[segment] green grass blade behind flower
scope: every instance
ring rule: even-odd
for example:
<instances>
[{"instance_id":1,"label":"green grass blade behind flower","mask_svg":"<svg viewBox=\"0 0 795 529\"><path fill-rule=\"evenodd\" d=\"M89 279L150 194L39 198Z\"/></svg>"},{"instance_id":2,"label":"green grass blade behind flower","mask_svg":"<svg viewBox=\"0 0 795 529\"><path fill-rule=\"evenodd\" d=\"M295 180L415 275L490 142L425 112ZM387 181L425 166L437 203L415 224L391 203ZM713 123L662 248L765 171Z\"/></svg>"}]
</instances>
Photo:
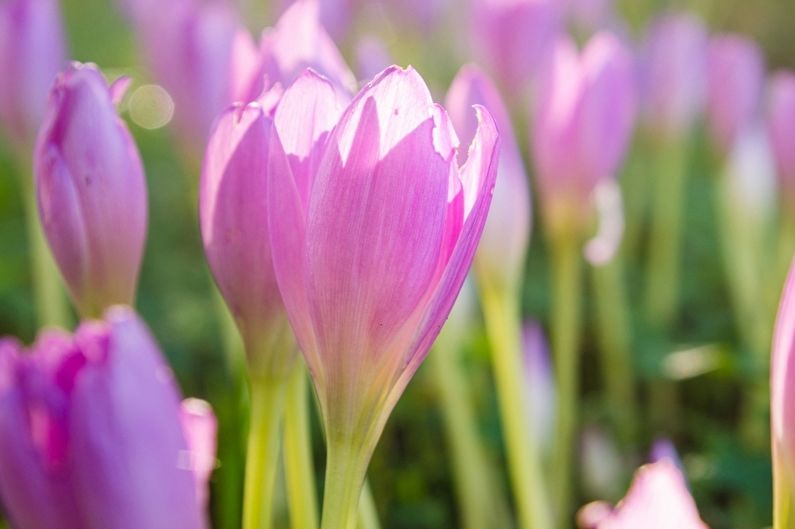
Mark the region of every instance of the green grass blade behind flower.
<instances>
[{"instance_id":1,"label":"green grass blade behind flower","mask_svg":"<svg viewBox=\"0 0 795 529\"><path fill-rule=\"evenodd\" d=\"M376 507L369 481L365 480L364 486L362 488L361 496L359 502L357 529L380 529L380 524Z\"/></svg>"}]
</instances>

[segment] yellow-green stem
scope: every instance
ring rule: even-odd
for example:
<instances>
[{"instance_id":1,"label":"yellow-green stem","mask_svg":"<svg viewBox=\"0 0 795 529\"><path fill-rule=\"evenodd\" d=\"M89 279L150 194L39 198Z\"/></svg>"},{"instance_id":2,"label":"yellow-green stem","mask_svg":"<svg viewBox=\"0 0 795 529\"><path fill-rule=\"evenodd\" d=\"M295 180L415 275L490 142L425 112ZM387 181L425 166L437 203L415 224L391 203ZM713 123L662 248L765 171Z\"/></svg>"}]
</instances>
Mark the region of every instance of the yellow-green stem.
<instances>
[{"instance_id":1,"label":"yellow-green stem","mask_svg":"<svg viewBox=\"0 0 795 529\"><path fill-rule=\"evenodd\" d=\"M793 500L791 487L786 476L786 470L782 461L779 460L778 453L778 448L774 445L772 450L773 464L773 503L774 507L773 511L773 529L795 529L795 516L793 516L792 507Z\"/></svg>"},{"instance_id":2,"label":"yellow-green stem","mask_svg":"<svg viewBox=\"0 0 795 529\"><path fill-rule=\"evenodd\" d=\"M358 529L380 529L380 524L376 507L369 481L365 480L360 499L358 514Z\"/></svg>"},{"instance_id":3,"label":"yellow-green stem","mask_svg":"<svg viewBox=\"0 0 795 529\"><path fill-rule=\"evenodd\" d=\"M553 503L559 527L570 527L572 510L572 463L577 427L577 415L579 356L581 325L581 298L582 294L581 273L580 240L576 231L564 229L553 234L550 241L552 256L552 297L551 340L555 363L555 372L558 402L552 464L556 475L553 484Z\"/></svg>"},{"instance_id":4,"label":"yellow-green stem","mask_svg":"<svg viewBox=\"0 0 795 529\"><path fill-rule=\"evenodd\" d=\"M288 382L284 428L284 461L290 522L292 529L318 529L318 506L315 488L315 472L312 458L308 392L306 371L302 365L298 365L293 370Z\"/></svg>"},{"instance_id":5,"label":"yellow-green stem","mask_svg":"<svg viewBox=\"0 0 795 529\"><path fill-rule=\"evenodd\" d=\"M501 293L479 280L479 290L483 308L486 327L492 350L491 355L499 404L502 429L506 446L509 472L518 513L518 526L522 529L550 529L552 524L541 462L539 440L530 432L529 416L524 407L530 397L523 390L523 376L520 317L516 293Z\"/></svg>"},{"instance_id":6,"label":"yellow-green stem","mask_svg":"<svg viewBox=\"0 0 795 529\"><path fill-rule=\"evenodd\" d=\"M594 290L595 314L601 359L601 367L609 408L616 426L619 437L626 446L632 445L635 440L637 413L630 330L630 321L627 304L627 296L624 281L622 254L618 253L610 263L592 267L592 282Z\"/></svg>"},{"instance_id":7,"label":"yellow-green stem","mask_svg":"<svg viewBox=\"0 0 795 529\"><path fill-rule=\"evenodd\" d=\"M465 376L459 361L460 341L453 337L447 338L443 330L428 361L436 386L451 459L460 516L464 529L477 529L508 526L505 513L507 509L479 438L475 413Z\"/></svg>"},{"instance_id":8,"label":"yellow-green stem","mask_svg":"<svg viewBox=\"0 0 795 529\"><path fill-rule=\"evenodd\" d=\"M33 178L29 163L20 163L20 181L24 194L26 223L31 264L32 282L37 327L50 326L70 327L70 320L67 300L61 277L49 248L43 232L39 217Z\"/></svg>"},{"instance_id":9,"label":"yellow-green stem","mask_svg":"<svg viewBox=\"0 0 795 529\"><path fill-rule=\"evenodd\" d=\"M278 379L251 379L250 398L251 408L244 491L243 529L270 529L272 525L273 511L272 501L281 436L281 421L284 409L286 382Z\"/></svg>"},{"instance_id":10,"label":"yellow-green stem","mask_svg":"<svg viewBox=\"0 0 795 529\"><path fill-rule=\"evenodd\" d=\"M321 529L356 529L358 507L366 472L370 457L370 452L352 439L353 436L341 436L337 438L327 438L327 460Z\"/></svg>"}]
</instances>

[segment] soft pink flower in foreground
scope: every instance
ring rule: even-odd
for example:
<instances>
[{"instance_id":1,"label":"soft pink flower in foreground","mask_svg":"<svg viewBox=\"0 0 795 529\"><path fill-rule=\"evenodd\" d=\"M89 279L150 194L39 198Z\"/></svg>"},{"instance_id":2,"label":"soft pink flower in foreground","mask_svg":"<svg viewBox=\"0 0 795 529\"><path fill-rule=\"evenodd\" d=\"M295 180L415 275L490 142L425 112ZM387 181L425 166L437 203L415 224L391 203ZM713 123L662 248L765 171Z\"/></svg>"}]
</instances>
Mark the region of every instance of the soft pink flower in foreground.
<instances>
[{"instance_id":1,"label":"soft pink flower in foreground","mask_svg":"<svg viewBox=\"0 0 795 529\"><path fill-rule=\"evenodd\" d=\"M635 69L632 57L617 38L607 33L599 33L590 40L583 51L579 53L574 43L567 39L561 39L553 51L540 83L532 134L532 150L538 173L538 187L544 212L550 221L551 228L568 223L582 224L592 209L593 193L599 182L614 176L626 151L633 128L636 111Z\"/></svg>"},{"instance_id":2,"label":"soft pink flower in foreground","mask_svg":"<svg viewBox=\"0 0 795 529\"><path fill-rule=\"evenodd\" d=\"M268 201L271 244L276 276L291 323L312 374L330 446L354 447L369 458L390 412L427 353L453 305L470 266L487 214L497 170L498 136L493 120L483 108L476 108L481 122L469 151L467 162L459 168L457 157L458 142L445 110L434 104L424 80L413 70L393 67L383 72L360 92L341 114L332 85L310 72L286 91L274 117L276 133L271 136ZM326 124L335 122L337 126L328 134Z\"/></svg>"},{"instance_id":3,"label":"soft pink flower in foreground","mask_svg":"<svg viewBox=\"0 0 795 529\"><path fill-rule=\"evenodd\" d=\"M776 322L772 349L771 368L771 429L774 482L774 527L787 527L788 520L779 518L783 515L791 517L795 484L795 262L793 262L782 294Z\"/></svg>"},{"instance_id":4,"label":"soft pink flower in foreground","mask_svg":"<svg viewBox=\"0 0 795 529\"><path fill-rule=\"evenodd\" d=\"M208 263L218 286L241 332L254 374L285 374L292 364L293 354L289 327L274 273L270 248L267 199L269 148L273 125L273 109L281 94L272 91L264 95L261 101L248 104L239 103L225 111L218 119L210 137L202 170L199 201L200 226Z\"/></svg>"},{"instance_id":5,"label":"soft pink flower in foreground","mask_svg":"<svg viewBox=\"0 0 795 529\"><path fill-rule=\"evenodd\" d=\"M3 73L0 79L0 129L4 129L11 141L21 150L30 148L46 109L48 92L57 74L65 65L65 46L58 4L58 0L6 0L0 4L0 69Z\"/></svg>"},{"instance_id":6,"label":"soft pink flower in foreground","mask_svg":"<svg viewBox=\"0 0 795 529\"><path fill-rule=\"evenodd\" d=\"M121 98L128 81L124 77L109 87L96 66L75 64L58 76L51 92L47 112L39 134L34 155L34 167L39 213L44 231L59 268L81 314L95 316L114 303L131 304L134 298L143 252L147 222L147 195L143 167L135 144L125 124L117 115L114 102Z\"/></svg>"},{"instance_id":7,"label":"soft pink flower in foreground","mask_svg":"<svg viewBox=\"0 0 795 529\"><path fill-rule=\"evenodd\" d=\"M754 41L738 35L724 34L712 38L709 44L708 57L708 114L710 130L714 147L722 156L730 152L741 133L752 125L758 118L761 100L765 66L762 52Z\"/></svg>"},{"instance_id":8,"label":"soft pink flower in foreground","mask_svg":"<svg viewBox=\"0 0 795 529\"><path fill-rule=\"evenodd\" d=\"M509 93L510 97L520 97L541 65L544 57L551 49L562 25L562 4L557 0L472 0L470 15L471 34L476 56L481 63L487 65L500 83Z\"/></svg>"},{"instance_id":9,"label":"soft pink flower in foreground","mask_svg":"<svg viewBox=\"0 0 795 529\"><path fill-rule=\"evenodd\" d=\"M199 529L206 527L196 487L206 487L207 472L198 473L192 466L198 459L181 428L179 391L155 341L141 320L129 309L119 307L107 311L104 321L84 323L73 336L57 331L44 332L28 352L12 339L0 340L0 495L13 527L33 529ZM206 480L197 486L196 479Z\"/></svg>"},{"instance_id":10,"label":"soft pink flower in foreground","mask_svg":"<svg viewBox=\"0 0 795 529\"><path fill-rule=\"evenodd\" d=\"M636 529L641 527L645 529L708 529L707 525L700 518L697 507L689 491L684 476L674 462L668 459L663 460L643 466L636 473L631 486L625 497L610 514L602 513L603 518L594 524L589 525L595 529Z\"/></svg>"},{"instance_id":11,"label":"soft pink flower in foreground","mask_svg":"<svg viewBox=\"0 0 795 529\"><path fill-rule=\"evenodd\" d=\"M261 48L265 81L270 84L279 83L285 87L291 85L307 68L311 68L331 81L341 91L353 93L356 89L356 80L334 42L321 24L321 7L317 0L296 0L279 19L274 27L265 30L262 35Z\"/></svg>"},{"instance_id":12,"label":"soft pink flower in foreground","mask_svg":"<svg viewBox=\"0 0 795 529\"><path fill-rule=\"evenodd\" d=\"M775 160L779 182L784 191L789 204L795 204L795 73L788 71L783 71L775 74L770 81L768 110L767 114L768 130L772 149Z\"/></svg>"},{"instance_id":13,"label":"soft pink flower in foreground","mask_svg":"<svg viewBox=\"0 0 795 529\"><path fill-rule=\"evenodd\" d=\"M219 113L233 101L248 99L250 89L260 70L260 57L252 37L241 25L230 3L222 0L177 0L158 2L136 0L132 16L138 42L147 63L156 78L173 97L175 105L174 121L181 146L189 155L197 157L203 152L212 124Z\"/></svg>"},{"instance_id":14,"label":"soft pink flower in foreground","mask_svg":"<svg viewBox=\"0 0 795 529\"><path fill-rule=\"evenodd\" d=\"M643 82L644 109L649 128L668 138L677 138L688 133L703 110L706 101L707 83L707 55L708 35L703 23L696 17L688 13L668 13L657 19L650 29L648 38L644 46L640 63L642 68Z\"/></svg>"},{"instance_id":15,"label":"soft pink flower in foreground","mask_svg":"<svg viewBox=\"0 0 795 529\"><path fill-rule=\"evenodd\" d=\"M518 146L515 140L508 112L496 88L485 74L476 67L469 65L459 71L448 92L445 105L450 114L450 118L464 145L468 145L477 133L478 122L471 108L475 105L481 105L489 110L497 125L501 140L499 175L495 186L493 203L475 259L475 263L480 279L511 290L516 289L521 278L530 235L531 212L529 183ZM463 163L467 154L459 150L459 161Z\"/></svg>"}]
</instances>

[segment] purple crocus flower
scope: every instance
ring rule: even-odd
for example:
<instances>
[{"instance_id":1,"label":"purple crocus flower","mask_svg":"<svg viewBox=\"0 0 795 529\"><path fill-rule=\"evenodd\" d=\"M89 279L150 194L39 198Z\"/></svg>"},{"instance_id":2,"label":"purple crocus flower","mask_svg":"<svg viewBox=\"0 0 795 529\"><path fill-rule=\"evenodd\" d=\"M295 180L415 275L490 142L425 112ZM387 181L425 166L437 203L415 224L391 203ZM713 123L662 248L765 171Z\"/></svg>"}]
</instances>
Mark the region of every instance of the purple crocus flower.
<instances>
[{"instance_id":1,"label":"purple crocus flower","mask_svg":"<svg viewBox=\"0 0 795 529\"><path fill-rule=\"evenodd\" d=\"M775 74L770 81L767 119L770 141L776 165L779 183L787 199L788 204L795 205L795 73L790 71L783 71Z\"/></svg>"},{"instance_id":2,"label":"purple crocus flower","mask_svg":"<svg viewBox=\"0 0 795 529\"><path fill-rule=\"evenodd\" d=\"M127 85L124 77L109 87L95 66L75 63L58 76L52 89L46 115L38 137L34 155L34 169L39 213L44 231L56 261L80 314L98 316L104 308L116 303L129 304L133 302L142 257L147 225L147 196L143 167L135 144L123 121L117 115L114 103L120 99Z\"/></svg>"},{"instance_id":3,"label":"purple crocus flower","mask_svg":"<svg viewBox=\"0 0 795 529\"><path fill-rule=\"evenodd\" d=\"M587 219L593 205L593 193L600 182L614 176L627 149L633 127L636 110L636 79L633 59L618 38L608 33L599 33L591 39L580 54L572 41L565 38L559 41L553 52L540 82L531 145L538 172L538 186L544 211L552 227L573 223L580 225Z\"/></svg>"},{"instance_id":4,"label":"purple crocus flower","mask_svg":"<svg viewBox=\"0 0 795 529\"><path fill-rule=\"evenodd\" d=\"M765 66L763 55L757 44L751 40L741 36L729 34L714 36L709 43L708 58L708 116L713 145L717 152L724 156L731 151L740 135L754 124L759 115Z\"/></svg>"},{"instance_id":5,"label":"purple crocus flower","mask_svg":"<svg viewBox=\"0 0 795 529\"><path fill-rule=\"evenodd\" d=\"M274 269L291 324L312 375L332 456L338 448L357 452L368 461L391 410L429 350L450 311L467 274L486 219L497 170L498 136L494 121L482 107L476 107L480 122L464 166L458 166L457 140L446 112L433 102L427 86L415 70L390 67L368 84L341 113L332 84L312 73L305 73L285 94L275 113L268 173L268 218ZM328 134L321 134L316 122L335 124ZM350 477L362 483L364 467Z\"/></svg>"},{"instance_id":6,"label":"purple crocus flower","mask_svg":"<svg viewBox=\"0 0 795 529\"><path fill-rule=\"evenodd\" d=\"M103 321L84 323L73 336L57 331L44 331L28 352L12 339L0 341L0 494L13 526L28 529L196 529L207 527L196 493L198 479L207 478L194 470L192 462L202 457L192 451L181 425L179 391L158 347L142 321L130 309L118 307L108 311Z\"/></svg>"},{"instance_id":7,"label":"purple crocus flower","mask_svg":"<svg viewBox=\"0 0 795 529\"><path fill-rule=\"evenodd\" d=\"M47 94L57 74L64 67L66 58L64 38L57 0L7 0L0 3L0 70L4 73L0 83L0 126L19 150L28 151L35 140L36 132L44 116L47 104Z\"/></svg>"},{"instance_id":8,"label":"purple crocus flower","mask_svg":"<svg viewBox=\"0 0 795 529\"><path fill-rule=\"evenodd\" d=\"M644 109L648 125L655 132L667 138L677 138L687 133L701 113L706 100L707 84L707 55L708 35L703 23L693 15L686 13L668 13L657 19L651 27L642 55Z\"/></svg>"}]
</instances>

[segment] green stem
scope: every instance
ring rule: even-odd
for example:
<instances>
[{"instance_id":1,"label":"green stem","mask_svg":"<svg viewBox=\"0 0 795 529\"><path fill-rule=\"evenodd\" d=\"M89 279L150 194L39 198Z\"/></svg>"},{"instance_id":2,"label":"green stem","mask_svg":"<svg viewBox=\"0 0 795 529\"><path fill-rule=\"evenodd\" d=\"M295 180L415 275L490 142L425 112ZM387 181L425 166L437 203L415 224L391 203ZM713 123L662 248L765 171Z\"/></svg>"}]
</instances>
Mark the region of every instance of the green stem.
<instances>
[{"instance_id":1,"label":"green stem","mask_svg":"<svg viewBox=\"0 0 795 529\"><path fill-rule=\"evenodd\" d=\"M580 337L581 327L581 298L582 294L581 275L580 241L575 231L562 230L554 234L551 241L553 259L551 341L554 355L558 405L556 420L556 434L552 461L556 479L553 484L555 513L558 517L558 526L567 527L571 525L572 492L570 486L572 479L572 459L576 434Z\"/></svg>"},{"instance_id":2,"label":"green stem","mask_svg":"<svg viewBox=\"0 0 795 529\"><path fill-rule=\"evenodd\" d=\"M436 386L452 464L458 503L461 513L460 517L465 529L480 529L491 526L503 527L509 525L506 521L506 507L479 438L474 408L465 375L459 361L460 345L458 337L447 336L444 329L428 361ZM495 515L502 518L495 522Z\"/></svg>"},{"instance_id":3,"label":"green stem","mask_svg":"<svg viewBox=\"0 0 795 529\"><path fill-rule=\"evenodd\" d=\"M272 501L281 435L280 428L285 402L285 382L277 379L251 379L251 417L249 429L244 494L243 529L269 529L272 525L272 516L273 512Z\"/></svg>"},{"instance_id":4,"label":"green stem","mask_svg":"<svg viewBox=\"0 0 795 529\"><path fill-rule=\"evenodd\" d=\"M680 287L681 225L683 214L686 162L685 149L680 143L672 141L662 141L656 145L654 166L657 170L654 181L650 242L646 280L646 312L650 322L662 329L667 330L673 322L678 309Z\"/></svg>"},{"instance_id":5,"label":"green stem","mask_svg":"<svg viewBox=\"0 0 795 529\"><path fill-rule=\"evenodd\" d=\"M623 261L620 252L609 263L592 267L596 323L600 349L602 374L607 395L608 407L616 424L619 437L626 446L632 446L635 441L637 418L635 383L631 348L630 325L626 289L623 279Z\"/></svg>"},{"instance_id":6,"label":"green stem","mask_svg":"<svg viewBox=\"0 0 795 529\"><path fill-rule=\"evenodd\" d=\"M21 171L20 181L24 191L26 222L32 274L32 284L37 323L37 327L50 326L58 326L66 328L70 327L70 320L67 301L60 275L44 235L38 214L35 189L29 162L24 164L20 163Z\"/></svg>"},{"instance_id":7,"label":"green stem","mask_svg":"<svg viewBox=\"0 0 795 529\"><path fill-rule=\"evenodd\" d=\"M358 514L358 529L380 529L378 514L371 488L368 481L365 480L360 499Z\"/></svg>"},{"instance_id":8,"label":"green stem","mask_svg":"<svg viewBox=\"0 0 795 529\"><path fill-rule=\"evenodd\" d=\"M778 453L778 449L775 445L772 450L773 456L773 492L774 496L773 501L774 505L773 514L773 529L795 529L795 517L792 512L792 492L786 476L786 469L784 464L779 460Z\"/></svg>"},{"instance_id":9,"label":"green stem","mask_svg":"<svg viewBox=\"0 0 795 529\"><path fill-rule=\"evenodd\" d=\"M327 460L321 529L355 529L357 521L358 506L370 456L369 451L360 447L352 440L353 436L342 436L336 439L330 437L327 441Z\"/></svg>"},{"instance_id":10,"label":"green stem","mask_svg":"<svg viewBox=\"0 0 795 529\"><path fill-rule=\"evenodd\" d=\"M528 415L525 411L525 404L530 397L523 392L521 334L517 299L509 294L501 294L479 280L480 293L486 327L492 351L491 355L500 410L500 414L507 452L509 472L518 511L519 527L523 529L548 529L552 527L551 514L546 497L546 490L541 462L539 440L530 432Z\"/></svg>"},{"instance_id":11,"label":"green stem","mask_svg":"<svg viewBox=\"0 0 795 529\"><path fill-rule=\"evenodd\" d=\"M312 457L308 391L305 368L296 365L288 380L284 432L284 461L288 503L292 529L318 529L318 506L315 488L315 475Z\"/></svg>"}]
</instances>

